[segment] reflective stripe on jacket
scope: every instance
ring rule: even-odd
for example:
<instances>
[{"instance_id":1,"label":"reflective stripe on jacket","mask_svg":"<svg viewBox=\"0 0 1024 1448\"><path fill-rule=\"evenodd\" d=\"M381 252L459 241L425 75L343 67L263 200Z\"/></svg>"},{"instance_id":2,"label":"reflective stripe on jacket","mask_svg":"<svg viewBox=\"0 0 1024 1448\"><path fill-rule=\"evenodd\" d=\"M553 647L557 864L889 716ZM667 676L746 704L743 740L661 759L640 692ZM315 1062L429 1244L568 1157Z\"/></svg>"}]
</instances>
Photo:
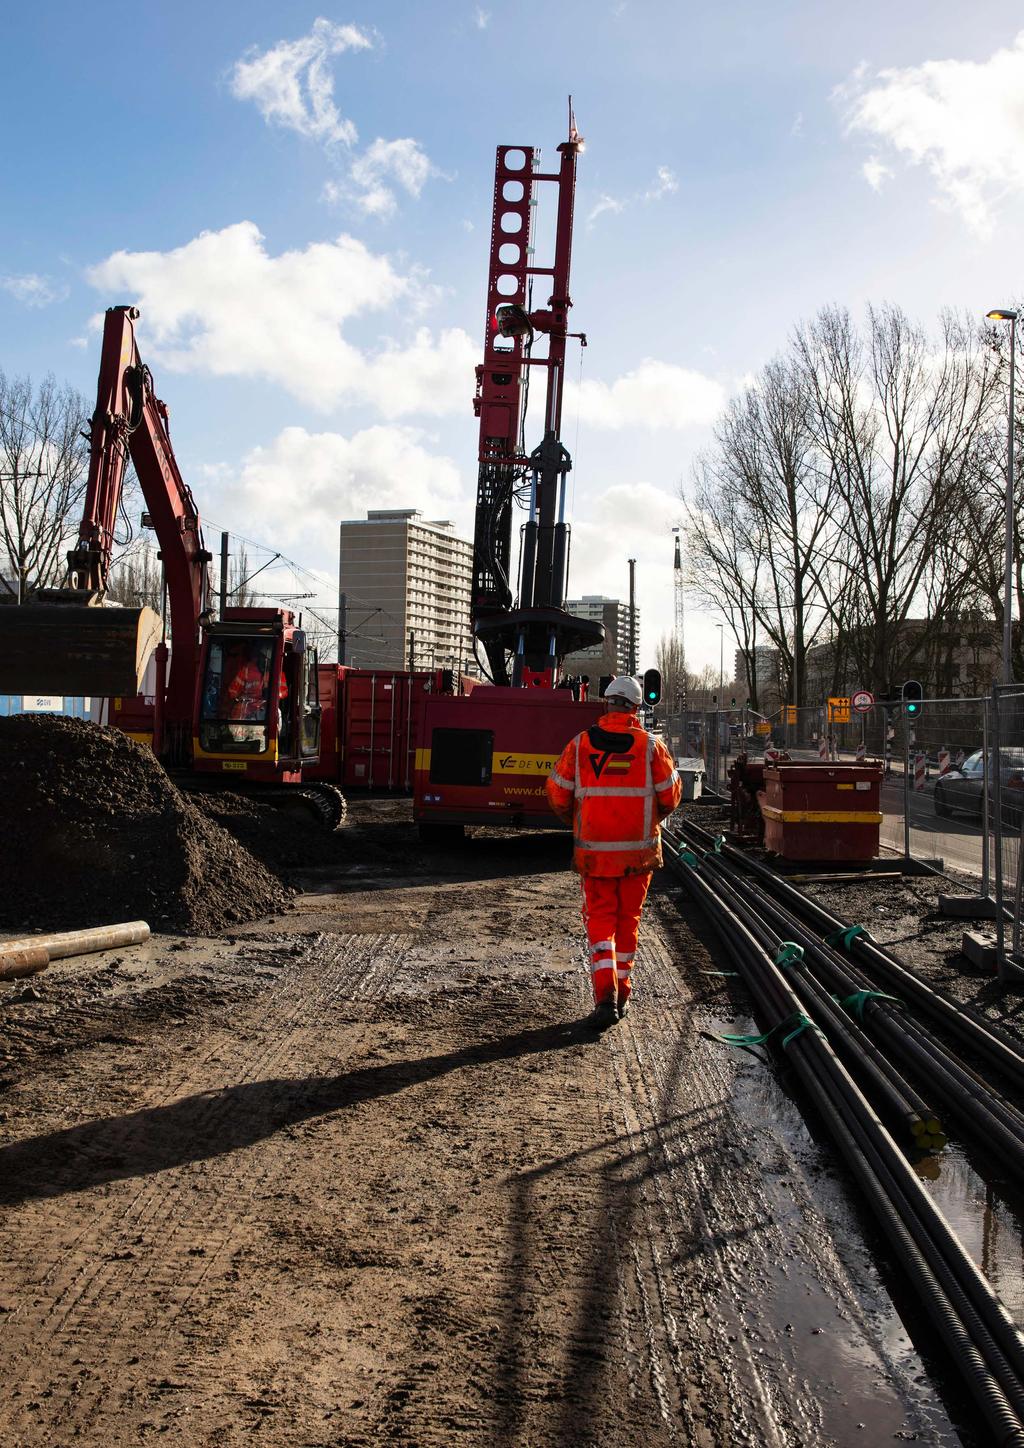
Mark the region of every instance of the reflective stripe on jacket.
<instances>
[{"instance_id":1,"label":"reflective stripe on jacket","mask_svg":"<svg viewBox=\"0 0 1024 1448\"><path fill-rule=\"evenodd\" d=\"M662 863L659 821L674 810L681 799L681 783L665 744L641 728L634 714L609 713L598 723L569 742L548 779L546 789L551 808L574 829L574 863L580 875L619 876L649 872Z\"/></svg>"}]
</instances>

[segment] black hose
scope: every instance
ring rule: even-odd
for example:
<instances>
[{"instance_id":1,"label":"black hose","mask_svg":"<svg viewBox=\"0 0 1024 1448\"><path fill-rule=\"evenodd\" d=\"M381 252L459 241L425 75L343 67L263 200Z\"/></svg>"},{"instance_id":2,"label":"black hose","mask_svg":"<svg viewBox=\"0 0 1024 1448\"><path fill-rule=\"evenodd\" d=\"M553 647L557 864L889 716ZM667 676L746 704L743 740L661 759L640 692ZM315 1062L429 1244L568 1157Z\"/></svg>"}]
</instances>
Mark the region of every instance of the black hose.
<instances>
[{"instance_id":1,"label":"black hose","mask_svg":"<svg viewBox=\"0 0 1024 1448\"><path fill-rule=\"evenodd\" d=\"M914 1002L915 1006L939 1025L954 1034L975 1053L1024 1092L1024 1059L1018 1043L995 1023L967 1007L962 1006L915 975L864 933L852 940L850 954L868 964L883 977L893 991ZM787 902L792 910L824 935L837 933L849 927L847 923L833 916L816 902L781 878L761 862L753 859L726 843L721 852L740 866L767 881L774 895ZM707 845L713 843L713 836L688 820L683 827L687 832L702 836Z\"/></svg>"},{"instance_id":2,"label":"black hose","mask_svg":"<svg viewBox=\"0 0 1024 1448\"><path fill-rule=\"evenodd\" d=\"M973 1142L981 1149L999 1153L1000 1165L1018 1180L1024 1181L1024 1116L907 1013L879 1000L867 1001L863 1016L872 1029L884 1032L888 1047L913 1064L921 1080L938 1091L952 1114L974 1127ZM709 862L728 877L739 895L747 893L753 903L803 946L812 969L821 969L832 987L851 993L870 984L855 965L820 941L809 936L802 924L753 884L736 880L718 856L708 856Z\"/></svg>"},{"instance_id":3,"label":"black hose","mask_svg":"<svg viewBox=\"0 0 1024 1448\"><path fill-rule=\"evenodd\" d=\"M1002 1444L1024 1444L1024 1386L1024 1341L1005 1308L969 1257L827 1042L818 1033L804 1031L790 1038L790 1057L815 1100L826 1090L850 1129L858 1136L864 1153L875 1159L878 1176L942 1289L941 1294L927 1290L925 1304L935 1325L940 1327L986 1419ZM774 1025L799 1016L799 1006L792 988L762 950L744 918L751 912L734 910L696 870L678 866L687 887L703 902L710 918L735 947L735 956L754 997ZM908 1262L901 1236L893 1242L901 1261ZM976 1347L965 1351L962 1330L970 1333ZM891 1226L891 1215L887 1209L878 1212L883 1227ZM956 1307L962 1326L949 1320L950 1307ZM915 1271L916 1279L924 1291L924 1279ZM877 1193L870 1193L873 1206L878 1204Z\"/></svg>"}]
</instances>

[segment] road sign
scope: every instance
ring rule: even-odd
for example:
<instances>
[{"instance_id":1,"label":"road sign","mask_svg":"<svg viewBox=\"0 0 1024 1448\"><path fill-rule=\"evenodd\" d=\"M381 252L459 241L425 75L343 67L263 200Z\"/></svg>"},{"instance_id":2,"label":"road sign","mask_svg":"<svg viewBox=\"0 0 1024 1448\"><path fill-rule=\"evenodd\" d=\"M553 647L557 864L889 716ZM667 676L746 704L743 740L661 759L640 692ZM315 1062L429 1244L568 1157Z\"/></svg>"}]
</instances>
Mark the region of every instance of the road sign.
<instances>
[{"instance_id":1,"label":"road sign","mask_svg":"<svg viewBox=\"0 0 1024 1448\"><path fill-rule=\"evenodd\" d=\"M772 729L770 722L766 721L757 721L754 726L754 732L758 735L770 736Z\"/></svg>"},{"instance_id":2,"label":"road sign","mask_svg":"<svg viewBox=\"0 0 1024 1448\"><path fill-rule=\"evenodd\" d=\"M864 690L859 690L852 693L850 702L854 711L861 713L865 713L869 711L873 708L875 701L874 695L870 691Z\"/></svg>"},{"instance_id":3,"label":"road sign","mask_svg":"<svg viewBox=\"0 0 1024 1448\"><path fill-rule=\"evenodd\" d=\"M850 723L850 697L844 696L842 697L829 697L827 702L828 706L828 719L832 724Z\"/></svg>"}]
</instances>

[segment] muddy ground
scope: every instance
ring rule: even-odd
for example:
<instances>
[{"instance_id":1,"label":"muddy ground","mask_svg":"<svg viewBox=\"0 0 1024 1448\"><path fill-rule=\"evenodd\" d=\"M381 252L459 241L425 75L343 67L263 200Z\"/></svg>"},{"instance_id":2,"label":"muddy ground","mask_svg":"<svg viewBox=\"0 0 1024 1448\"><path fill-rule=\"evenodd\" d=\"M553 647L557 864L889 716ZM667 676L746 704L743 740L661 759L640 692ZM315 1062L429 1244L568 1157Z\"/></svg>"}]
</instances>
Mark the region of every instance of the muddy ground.
<instances>
[{"instance_id":1,"label":"muddy ground","mask_svg":"<svg viewBox=\"0 0 1024 1448\"><path fill-rule=\"evenodd\" d=\"M35 981L0 988L0 1342L0 1441L9 1445L124 1444L411 1445L788 1445L971 1442L961 1405L939 1393L950 1374L919 1323L912 1342L887 1290L896 1290L869 1224L764 1052L732 1050L705 1033L751 1028L747 1005L716 946L713 933L665 879L652 894L637 964L638 1004L631 1018L599 1040L585 1027L589 985L565 837L479 835L461 852L422 858L404 801L356 801L344 845L297 865L304 888L284 914L205 941L164 935L128 952L57 964Z\"/></svg>"}]
</instances>

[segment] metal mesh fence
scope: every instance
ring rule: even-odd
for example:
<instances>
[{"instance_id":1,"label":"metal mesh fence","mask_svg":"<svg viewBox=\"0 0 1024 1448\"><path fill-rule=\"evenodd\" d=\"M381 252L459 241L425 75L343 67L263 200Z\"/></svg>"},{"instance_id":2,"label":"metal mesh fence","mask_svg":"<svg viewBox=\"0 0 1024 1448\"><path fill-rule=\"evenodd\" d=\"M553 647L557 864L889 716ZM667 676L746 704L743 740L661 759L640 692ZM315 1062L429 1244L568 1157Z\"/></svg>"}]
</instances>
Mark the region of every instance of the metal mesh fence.
<instances>
[{"instance_id":1,"label":"metal mesh fence","mask_svg":"<svg viewBox=\"0 0 1024 1448\"><path fill-rule=\"evenodd\" d=\"M992 716L990 768L992 804L991 811L994 840L994 874L998 957L1001 976L1024 965L1024 950L1022 946L1022 896L1024 892L1024 730L1024 687L1013 686L995 689Z\"/></svg>"},{"instance_id":2,"label":"metal mesh fence","mask_svg":"<svg viewBox=\"0 0 1024 1448\"><path fill-rule=\"evenodd\" d=\"M978 699L922 700L916 718L906 718L902 709L876 711L888 715L886 731L889 749L888 769L883 792L882 844L920 860L942 859L946 865L978 880L982 895L989 893L991 850L990 758L987 751L990 700Z\"/></svg>"}]
</instances>

